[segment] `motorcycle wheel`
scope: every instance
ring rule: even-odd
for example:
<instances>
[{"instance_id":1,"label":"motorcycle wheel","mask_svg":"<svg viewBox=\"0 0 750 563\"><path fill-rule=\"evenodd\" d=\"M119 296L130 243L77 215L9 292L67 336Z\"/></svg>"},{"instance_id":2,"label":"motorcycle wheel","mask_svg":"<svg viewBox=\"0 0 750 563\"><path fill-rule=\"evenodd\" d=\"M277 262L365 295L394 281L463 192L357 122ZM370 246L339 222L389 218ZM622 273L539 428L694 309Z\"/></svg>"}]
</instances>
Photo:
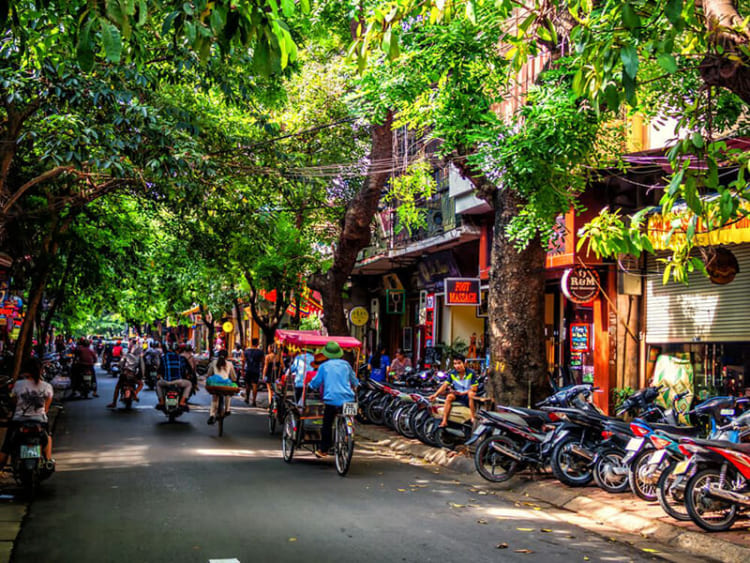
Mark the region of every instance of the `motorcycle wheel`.
<instances>
[{"instance_id":1,"label":"motorcycle wheel","mask_svg":"<svg viewBox=\"0 0 750 563\"><path fill-rule=\"evenodd\" d=\"M19 470L19 480L23 489L24 495L29 499L33 499L39 486L39 474L37 470L33 470L26 468L22 465Z\"/></svg>"},{"instance_id":2,"label":"motorcycle wheel","mask_svg":"<svg viewBox=\"0 0 750 563\"><path fill-rule=\"evenodd\" d=\"M441 448L454 449L458 445L464 441L462 439L450 433L445 429L437 428L435 432L435 440Z\"/></svg>"},{"instance_id":3,"label":"motorcycle wheel","mask_svg":"<svg viewBox=\"0 0 750 563\"><path fill-rule=\"evenodd\" d=\"M429 416L429 412L424 409L414 412L410 418L411 431L412 431L417 439L423 441L423 439L420 435L420 427L427 416Z\"/></svg>"},{"instance_id":4,"label":"motorcycle wheel","mask_svg":"<svg viewBox=\"0 0 750 563\"><path fill-rule=\"evenodd\" d=\"M600 453L594 468L593 474L596 484L605 491L615 494L625 492L629 486L627 466L622 462L626 454L621 450L614 448L607 448ZM619 469L619 473L615 472Z\"/></svg>"},{"instance_id":5,"label":"motorcycle wheel","mask_svg":"<svg viewBox=\"0 0 750 563\"><path fill-rule=\"evenodd\" d=\"M434 447L441 447L436 435L439 429L440 419L433 418L425 423L425 428L424 432L426 439L427 445Z\"/></svg>"},{"instance_id":6,"label":"motorcycle wheel","mask_svg":"<svg viewBox=\"0 0 750 563\"><path fill-rule=\"evenodd\" d=\"M653 467L649 462L651 456L656 450L649 448L639 452L631 463L628 473L628 479L630 488L633 493L640 498L647 501L652 502L656 500L657 494L658 481L661 473L668 463L663 458L658 467Z\"/></svg>"},{"instance_id":7,"label":"motorcycle wheel","mask_svg":"<svg viewBox=\"0 0 750 563\"><path fill-rule=\"evenodd\" d=\"M429 411L423 410L418 414L414 423L414 427L417 438L426 445L430 445L429 439L427 435L428 424L432 419Z\"/></svg>"},{"instance_id":8,"label":"motorcycle wheel","mask_svg":"<svg viewBox=\"0 0 750 563\"><path fill-rule=\"evenodd\" d=\"M550 461L551 468L554 475L560 482L572 487L579 487L587 485L593 478L593 472L588 462L580 458L570 451L571 447L579 441L578 437L574 436L567 436L560 441L553 449Z\"/></svg>"},{"instance_id":9,"label":"motorcycle wheel","mask_svg":"<svg viewBox=\"0 0 750 563\"><path fill-rule=\"evenodd\" d=\"M415 434L412 430L411 420L413 412L410 408L403 408L396 418L396 429L405 437L411 439L415 438Z\"/></svg>"},{"instance_id":10,"label":"motorcycle wheel","mask_svg":"<svg viewBox=\"0 0 750 563\"><path fill-rule=\"evenodd\" d=\"M737 505L733 503L719 499L709 498L702 489L710 484L719 482L720 476L720 471L714 468L709 468L698 472L687 483L685 494L685 499L687 511L694 523L705 530L711 532L719 532L729 530L737 518Z\"/></svg>"},{"instance_id":11,"label":"motorcycle wheel","mask_svg":"<svg viewBox=\"0 0 750 563\"><path fill-rule=\"evenodd\" d=\"M290 412L285 416L282 431L282 453L284 461L288 463L292 461L295 448L295 444L296 434L295 429L297 425L293 412Z\"/></svg>"},{"instance_id":12,"label":"motorcycle wheel","mask_svg":"<svg viewBox=\"0 0 750 563\"><path fill-rule=\"evenodd\" d=\"M397 399L391 399L387 404L384 410L383 416L384 422L387 427L395 430L395 426L393 418L394 411L399 407L400 403Z\"/></svg>"},{"instance_id":13,"label":"motorcycle wheel","mask_svg":"<svg viewBox=\"0 0 750 563\"><path fill-rule=\"evenodd\" d=\"M367 407L367 417L371 420L373 424L380 425L384 424L384 408L385 406L384 401L385 397L381 397L373 400Z\"/></svg>"},{"instance_id":14,"label":"motorcycle wheel","mask_svg":"<svg viewBox=\"0 0 750 563\"><path fill-rule=\"evenodd\" d=\"M277 399L274 397L269 407L268 418L268 430L270 435L273 435L275 433L276 421L276 411Z\"/></svg>"},{"instance_id":15,"label":"motorcycle wheel","mask_svg":"<svg viewBox=\"0 0 750 563\"><path fill-rule=\"evenodd\" d=\"M475 466L481 477L491 482L498 483L504 482L510 479L518 471L519 463L515 460L496 450L493 446L497 444L509 449L517 450L516 445L512 441L505 437L501 436L489 436L482 441L477 448L474 456Z\"/></svg>"},{"instance_id":16,"label":"motorcycle wheel","mask_svg":"<svg viewBox=\"0 0 750 563\"><path fill-rule=\"evenodd\" d=\"M672 462L662 471L657 484L656 491L656 496L659 503L663 510L671 517L679 521L689 521L690 517L685 506L684 493L685 489L684 476L675 477L673 473L677 465L677 462ZM679 478L683 482L676 482Z\"/></svg>"}]
</instances>

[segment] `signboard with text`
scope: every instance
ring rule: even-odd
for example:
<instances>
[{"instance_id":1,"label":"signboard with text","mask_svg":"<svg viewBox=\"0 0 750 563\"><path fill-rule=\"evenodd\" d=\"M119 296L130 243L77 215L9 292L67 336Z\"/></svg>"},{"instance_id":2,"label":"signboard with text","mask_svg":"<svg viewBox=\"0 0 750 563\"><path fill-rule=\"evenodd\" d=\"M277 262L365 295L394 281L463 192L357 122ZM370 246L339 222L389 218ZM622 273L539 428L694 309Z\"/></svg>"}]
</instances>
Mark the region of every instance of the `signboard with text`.
<instances>
[{"instance_id":1,"label":"signboard with text","mask_svg":"<svg viewBox=\"0 0 750 563\"><path fill-rule=\"evenodd\" d=\"M444 281L445 304L449 306L477 306L481 305L480 281L479 278L446 278Z\"/></svg>"}]
</instances>

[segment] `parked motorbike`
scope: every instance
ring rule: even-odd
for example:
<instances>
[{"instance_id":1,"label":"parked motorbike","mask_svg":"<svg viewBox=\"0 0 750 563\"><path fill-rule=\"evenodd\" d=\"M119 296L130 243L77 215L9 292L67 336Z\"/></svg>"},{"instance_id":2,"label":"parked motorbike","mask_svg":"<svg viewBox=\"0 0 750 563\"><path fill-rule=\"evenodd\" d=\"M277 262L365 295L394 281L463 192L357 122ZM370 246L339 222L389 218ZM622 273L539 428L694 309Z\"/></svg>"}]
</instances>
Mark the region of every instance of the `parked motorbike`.
<instances>
[{"instance_id":1,"label":"parked motorbike","mask_svg":"<svg viewBox=\"0 0 750 563\"><path fill-rule=\"evenodd\" d=\"M590 396L591 384L583 384L562 389L535 405L537 409L506 406L497 406L497 413L481 409L478 414L478 424L471 438L465 444L470 446L478 442L474 457L476 469L482 477L492 482L504 482L527 467L540 472L548 466L552 443L551 439L556 428L560 423L551 418L548 411L538 409L546 407L568 407L577 406L583 409L590 408L584 397Z\"/></svg>"},{"instance_id":2,"label":"parked motorbike","mask_svg":"<svg viewBox=\"0 0 750 563\"><path fill-rule=\"evenodd\" d=\"M679 448L690 457L690 463L695 471L687 483L685 490L685 503L688 514L695 524L710 532L717 532L729 530L740 513L750 509L750 444L735 443L713 440L685 439Z\"/></svg>"},{"instance_id":3,"label":"parked motorbike","mask_svg":"<svg viewBox=\"0 0 750 563\"><path fill-rule=\"evenodd\" d=\"M14 478L23 488L28 497L32 498L39 486L40 482L50 477L56 468L53 460L45 460L42 454L44 431L42 424L38 422L30 421L21 424L14 438L11 453L11 465Z\"/></svg>"}]
</instances>

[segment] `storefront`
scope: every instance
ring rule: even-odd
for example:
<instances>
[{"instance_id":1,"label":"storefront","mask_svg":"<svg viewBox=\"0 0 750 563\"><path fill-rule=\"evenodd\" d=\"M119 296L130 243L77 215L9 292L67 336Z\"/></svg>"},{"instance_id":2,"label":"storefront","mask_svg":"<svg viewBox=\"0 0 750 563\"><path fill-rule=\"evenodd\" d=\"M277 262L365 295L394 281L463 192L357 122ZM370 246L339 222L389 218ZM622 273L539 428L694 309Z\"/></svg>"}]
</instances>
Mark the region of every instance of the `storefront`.
<instances>
[{"instance_id":1,"label":"storefront","mask_svg":"<svg viewBox=\"0 0 750 563\"><path fill-rule=\"evenodd\" d=\"M649 360L646 375L649 380L654 375L665 377L664 370L669 371L668 377L682 379L700 396L719 394L745 395L750 387L750 323L747 318L750 307L750 243L725 246L736 258L739 268L733 280L725 284L716 284L699 272L690 273L687 285L671 281L663 283L663 264L655 257L649 257L646 281L646 342Z\"/></svg>"}]
</instances>

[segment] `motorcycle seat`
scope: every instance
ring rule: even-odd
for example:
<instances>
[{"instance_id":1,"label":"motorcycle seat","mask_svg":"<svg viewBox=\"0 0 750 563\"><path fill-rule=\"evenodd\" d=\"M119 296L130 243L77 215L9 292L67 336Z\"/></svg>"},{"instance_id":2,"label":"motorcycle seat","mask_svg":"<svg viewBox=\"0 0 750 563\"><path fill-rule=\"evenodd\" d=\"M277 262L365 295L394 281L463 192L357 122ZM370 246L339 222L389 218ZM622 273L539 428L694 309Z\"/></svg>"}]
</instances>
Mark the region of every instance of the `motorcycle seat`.
<instances>
[{"instance_id":1,"label":"motorcycle seat","mask_svg":"<svg viewBox=\"0 0 750 563\"><path fill-rule=\"evenodd\" d=\"M750 443L735 443L723 440L711 440L694 438L690 440L690 442L700 446L706 447L708 446L718 448L733 450L750 456Z\"/></svg>"},{"instance_id":2,"label":"motorcycle seat","mask_svg":"<svg viewBox=\"0 0 750 563\"><path fill-rule=\"evenodd\" d=\"M676 426L672 425L655 423L650 425L653 429L670 436L696 436L700 434L701 430L700 428L692 426Z\"/></svg>"},{"instance_id":3,"label":"motorcycle seat","mask_svg":"<svg viewBox=\"0 0 750 563\"><path fill-rule=\"evenodd\" d=\"M484 411L492 418L502 422L507 414L511 414L519 416L523 419L524 423L530 426L540 426L547 423L551 423L548 412L528 408L518 407L510 407L504 406L499 408L499 412Z\"/></svg>"}]
</instances>

